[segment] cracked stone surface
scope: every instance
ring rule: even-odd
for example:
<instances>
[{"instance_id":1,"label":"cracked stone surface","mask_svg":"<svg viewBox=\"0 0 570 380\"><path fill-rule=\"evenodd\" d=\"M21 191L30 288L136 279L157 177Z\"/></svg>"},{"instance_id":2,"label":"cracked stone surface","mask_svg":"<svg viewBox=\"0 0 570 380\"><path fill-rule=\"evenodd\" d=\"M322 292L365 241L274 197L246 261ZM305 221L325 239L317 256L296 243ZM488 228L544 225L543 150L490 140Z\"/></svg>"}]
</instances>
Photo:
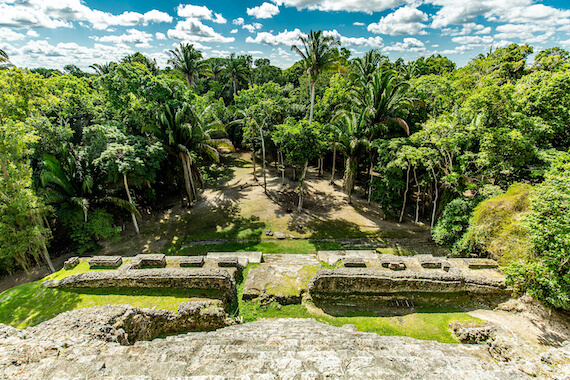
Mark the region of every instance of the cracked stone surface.
<instances>
[{"instance_id":1,"label":"cracked stone surface","mask_svg":"<svg viewBox=\"0 0 570 380\"><path fill-rule=\"evenodd\" d=\"M276 319L231 326L211 332L191 333L148 341L139 341L130 346L95 339L76 343L56 334L49 337L37 335L38 329L20 331L0 324L0 378L33 379L79 378L98 379L164 379L168 378L209 379L379 379L518 379L529 378L514 365L495 362L482 345L447 344L402 337L388 337L359 332L351 325L336 327L325 325L311 319Z\"/></svg>"}]
</instances>

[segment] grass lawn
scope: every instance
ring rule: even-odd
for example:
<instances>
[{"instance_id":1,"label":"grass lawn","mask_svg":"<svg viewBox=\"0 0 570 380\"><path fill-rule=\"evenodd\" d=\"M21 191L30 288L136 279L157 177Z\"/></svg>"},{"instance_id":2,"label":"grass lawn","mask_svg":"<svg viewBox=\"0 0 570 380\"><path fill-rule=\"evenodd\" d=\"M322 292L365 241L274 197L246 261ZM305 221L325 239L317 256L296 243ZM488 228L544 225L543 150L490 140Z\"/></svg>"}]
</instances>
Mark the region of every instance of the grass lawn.
<instances>
[{"instance_id":1,"label":"grass lawn","mask_svg":"<svg viewBox=\"0 0 570 380\"><path fill-rule=\"evenodd\" d=\"M71 270L61 270L39 281L20 285L0 293L0 322L9 325L20 328L24 328L35 325L66 311L82 308L112 304L128 304L140 307L161 309L176 311L179 304L187 301L192 297L208 297L206 293L202 292L198 293L182 289L81 289L69 290L45 288L41 286L43 281L49 279L59 279L69 275L83 273L89 270L87 261L83 260L78 266Z\"/></svg>"}]
</instances>

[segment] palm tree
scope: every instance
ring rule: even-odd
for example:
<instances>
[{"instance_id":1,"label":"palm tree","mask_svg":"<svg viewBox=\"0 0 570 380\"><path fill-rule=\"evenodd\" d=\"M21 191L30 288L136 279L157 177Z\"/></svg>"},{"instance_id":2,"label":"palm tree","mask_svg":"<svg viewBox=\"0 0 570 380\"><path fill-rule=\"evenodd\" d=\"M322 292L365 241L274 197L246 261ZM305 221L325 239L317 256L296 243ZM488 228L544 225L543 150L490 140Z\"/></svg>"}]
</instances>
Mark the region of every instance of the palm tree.
<instances>
[{"instance_id":1,"label":"palm tree","mask_svg":"<svg viewBox=\"0 0 570 380\"><path fill-rule=\"evenodd\" d=\"M395 124L401 127L408 136L411 132L406 121L396 116L397 112L411 103L405 96L409 86L406 82L400 81L396 73L392 70L377 70L372 75L370 80L362 90L355 90L353 96L354 112L340 112L336 118L337 132L340 137L340 144L344 153L347 157L343 186L344 190L350 197L354 188L354 183L359 161L366 153L371 154L371 141L387 134L390 124ZM373 161L370 156L371 166Z\"/></svg>"},{"instance_id":2,"label":"palm tree","mask_svg":"<svg viewBox=\"0 0 570 380\"><path fill-rule=\"evenodd\" d=\"M222 59L216 58L211 58L208 62L208 68L209 72L213 77L213 81L218 81L219 77L220 74L224 71L225 65L224 61Z\"/></svg>"},{"instance_id":3,"label":"palm tree","mask_svg":"<svg viewBox=\"0 0 570 380\"><path fill-rule=\"evenodd\" d=\"M237 85L240 80L248 81L248 67L246 66L246 62L242 59L236 58L233 52L226 61L225 70L230 77L233 87L233 91L234 95L237 94Z\"/></svg>"},{"instance_id":4,"label":"palm tree","mask_svg":"<svg viewBox=\"0 0 570 380\"><path fill-rule=\"evenodd\" d=\"M140 218L141 216L137 209L132 203L116 197L108 196L99 196L93 192L96 187L92 176L88 174L86 169L75 156L76 155L72 152L66 156L66 161L60 161L56 157L48 155L44 156L43 160L44 168L40 175L41 184L45 189L45 197L47 202L51 204L66 205L70 210L74 210L80 209L84 216L84 222L88 222L88 216L89 210L92 204L109 203L126 210Z\"/></svg>"},{"instance_id":5,"label":"palm tree","mask_svg":"<svg viewBox=\"0 0 570 380\"><path fill-rule=\"evenodd\" d=\"M205 68L205 63L202 59L202 53L194 48L192 44L181 43L179 47L173 50L168 50L174 56L167 61L176 69L182 72L186 78L188 87L192 87L199 74L203 73Z\"/></svg>"},{"instance_id":6,"label":"palm tree","mask_svg":"<svg viewBox=\"0 0 570 380\"><path fill-rule=\"evenodd\" d=\"M386 56L381 55L378 49L372 49L366 53L364 57L360 58L354 58L353 65L355 69L355 73L353 75L355 82L359 83L364 88L371 78L374 72L379 69L383 65L387 63L387 59Z\"/></svg>"},{"instance_id":7,"label":"palm tree","mask_svg":"<svg viewBox=\"0 0 570 380\"><path fill-rule=\"evenodd\" d=\"M208 111L208 107L199 115L189 104L185 103L180 108L176 108L167 102L162 112L158 116L158 122L156 126L147 126L142 130L151 132L167 146L170 154L178 159L182 163L185 186L189 203L197 199L197 181L203 188L203 182L201 174L196 162L198 155L206 155L216 162L219 162L219 152L217 148L221 146L234 147L227 138L216 138L214 135L217 130L222 136L225 132L223 124L219 121L205 123L204 114Z\"/></svg>"},{"instance_id":8,"label":"palm tree","mask_svg":"<svg viewBox=\"0 0 570 380\"><path fill-rule=\"evenodd\" d=\"M377 70L372 76L364 91L355 93L353 101L357 108L366 110L368 122L370 125L372 133L376 134L387 131L389 121L399 124L409 136L410 132L409 127L406 121L395 116L400 110L410 105L410 100L405 96L409 88L408 83L399 79L395 71L391 70Z\"/></svg>"},{"instance_id":9,"label":"palm tree","mask_svg":"<svg viewBox=\"0 0 570 380\"><path fill-rule=\"evenodd\" d=\"M365 153L369 150L371 142L371 130L370 125L367 120L367 110L363 109L359 112L342 112L336 115L334 119L335 133L338 137L337 149L347 157L343 181L343 188L349 197L349 203L351 203L355 177L358 167L359 161Z\"/></svg>"},{"instance_id":10,"label":"palm tree","mask_svg":"<svg viewBox=\"0 0 570 380\"><path fill-rule=\"evenodd\" d=\"M92 68L95 71L98 76L102 76L109 73L111 69L114 65L117 65L113 62L108 62L110 63L98 64L93 64L88 67Z\"/></svg>"},{"instance_id":11,"label":"palm tree","mask_svg":"<svg viewBox=\"0 0 570 380\"><path fill-rule=\"evenodd\" d=\"M0 49L0 63L7 62L9 61L9 57L7 53L4 50Z\"/></svg>"},{"instance_id":12,"label":"palm tree","mask_svg":"<svg viewBox=\"0 0 570 380\"><path fill-rule=\"evenodd\" d=\"M310 88L310 98L311 102L310 109L309 124L312 123L314 108L315 88L316 82L321 73L328 71L332 71L339 68L339 64L335 61L337 56L332 49L334 46L340 46L340 41L335 39L331 36L324 36L321 30L315 32L311 30L307 37L301 36L299 38L303 44L304 51L300 49L296 44L290 48L301 56L303 67L309 78Z\"/></svg>"}]
</instances>

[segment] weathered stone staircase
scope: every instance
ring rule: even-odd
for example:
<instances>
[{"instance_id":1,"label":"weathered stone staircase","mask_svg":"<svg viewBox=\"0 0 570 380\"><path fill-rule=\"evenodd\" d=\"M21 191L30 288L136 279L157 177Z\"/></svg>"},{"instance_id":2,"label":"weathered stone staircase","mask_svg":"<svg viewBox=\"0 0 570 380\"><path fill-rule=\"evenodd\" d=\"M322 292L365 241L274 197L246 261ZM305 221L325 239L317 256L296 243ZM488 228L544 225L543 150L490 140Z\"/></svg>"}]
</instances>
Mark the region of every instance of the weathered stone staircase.
<instances>
[{"instance_id":1,"label":"weathered stone staircase","mask_svg":"<svg viewBox=\"0 0 570 380\"><path fill-rule=\"evenodd\" d=\"M446 344L400 337L388 337L359 332L352 326L332 327L310 319L278 319L260 321L227 327L211 332L192 333L147 341L139 341L130 346L95 339L65 346L66 337L34 338L23 339L15 333L7 333L7 337L0 338L0 352L7 354L0 364L0 378L43 379L226 379L398 379L515 379L527 377L512 365L494 362L482 345ZM30 345L35 339L36 349L48 352L39 360L25 362L21 356L26 339Z\"/></svg>"}]
</instances>

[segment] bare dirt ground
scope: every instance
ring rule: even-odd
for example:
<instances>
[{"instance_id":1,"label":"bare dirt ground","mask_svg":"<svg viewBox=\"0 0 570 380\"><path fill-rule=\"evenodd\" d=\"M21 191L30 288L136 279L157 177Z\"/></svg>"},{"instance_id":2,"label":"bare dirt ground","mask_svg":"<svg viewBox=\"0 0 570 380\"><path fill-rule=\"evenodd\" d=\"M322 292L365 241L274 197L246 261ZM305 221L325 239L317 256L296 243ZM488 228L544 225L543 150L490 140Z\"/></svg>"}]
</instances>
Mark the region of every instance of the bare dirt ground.
<instances>
[{"instance_id":1,"label":"bare dirt ground","mask_svg":"<svg viewBox=\"0 0 570 380\"><path fill-rule=\"evenodd\" d=\"M438 254L446 253L432 242L429 230L422 223L416 224L410 221L399 223L385 219L379 207L374 201L368 203L362 189L357 188L351 205L342 190L342 172L337 170L334 185L330 185L330 172L320 176L316 168L309 168L306 181L306 195L302 212L297 212L298 194L298 181L293 179L292 169L287 168L284 178L273 165L267 167L267 193L264 192L262 169L258 159L256 181L253 176L251 153L238 152L230 154L220 166L212 166L206 179L206 187L200 195L200 200L190 208L184 207L180 198L171 199L171 207L158 213L145 215L140 226L142 235L138 236L128 229L119 243L111 242L105 244L102 254L120 254L125 255L161 251L169 244L176 244L180 239L201 240L205 243L253 239L274 240L277 236L256 235L247 232L260 227L284 235L286 239L312 239L353 241L355 245L361 245L362 241L381 246L402 247L407 250ZM218 230L206 231L200 235L195 232L200 221L191 218L202 217L210 219L218 217ZM235 229L235 235L227 232L231 229ZM301 175L297 169L296 179ZM183 223L191 219L192 223Z\"/></svg>"}]
</instances>

